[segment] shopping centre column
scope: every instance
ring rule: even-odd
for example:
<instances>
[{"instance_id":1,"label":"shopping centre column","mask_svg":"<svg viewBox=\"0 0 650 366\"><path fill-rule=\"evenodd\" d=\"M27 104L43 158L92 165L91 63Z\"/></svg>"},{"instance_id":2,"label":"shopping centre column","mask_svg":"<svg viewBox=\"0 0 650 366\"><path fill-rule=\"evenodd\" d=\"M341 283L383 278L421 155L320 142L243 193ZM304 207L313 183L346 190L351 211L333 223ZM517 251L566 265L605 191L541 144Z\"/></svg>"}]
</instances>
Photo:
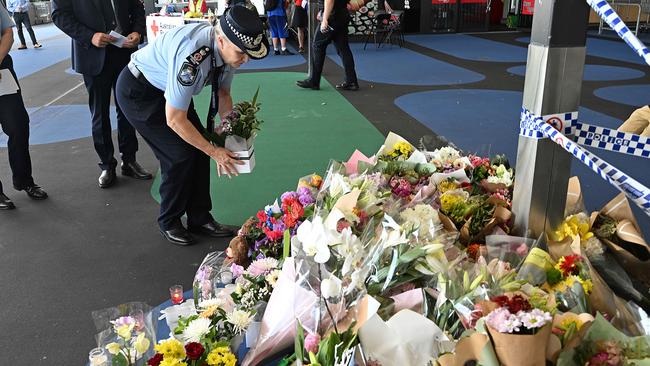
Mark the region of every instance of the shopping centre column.
<instances>
[{"instance_id":1,"label":"shopping centre column","mask_svg":"<svg viewBox=\"0 0 650 366\"><path fill-rule=\"evenodd\" d=\"M530 45L529 44L523 99L523 107L535 115L540 116L577 111L580 103L581 90L586 51L586 40L589 11L589 7L584 0L536 0ZM513 211L515 215L515 231L522 236L537 238L544 232L557 227L563 218L572 157L550 139L538 139L519 136L516 170L516 180L513 199ZM516 127L512 125L512 134L516 131Z\"/></svg>"}]
</instances>

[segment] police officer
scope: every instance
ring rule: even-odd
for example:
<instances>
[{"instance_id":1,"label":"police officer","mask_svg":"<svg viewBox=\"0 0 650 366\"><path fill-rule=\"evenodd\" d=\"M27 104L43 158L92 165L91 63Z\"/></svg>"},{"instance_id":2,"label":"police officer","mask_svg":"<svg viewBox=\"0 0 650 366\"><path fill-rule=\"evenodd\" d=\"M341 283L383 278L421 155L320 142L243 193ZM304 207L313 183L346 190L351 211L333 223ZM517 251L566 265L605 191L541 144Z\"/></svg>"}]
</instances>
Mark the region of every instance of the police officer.
<instances>
[{"instance_id":1,"label":"police officer","mask_svg":"<svg viewBox=\"0 0 650 366\"><path fill-rule=\"evenodd\" d=\"M311 73L307 79L297 81L296 84L302 88L318 90L320 87L320 82L326 54L326 49L331 42L334 42L338 54L341 58L345 72L345 82L336 85L336 89L355 91L359 89L353 56L349 46L348 33L348 25L350 21L350 16L347 7L348 0L318 0L319 10L318 17L320 24L317 28L313 41L313 53Z\"/></svg>"},{"instance_id":2,"label":"police officer","mask_svg":"<svg viewBox=\"0 0 650 366\"><path fill-rule=\"evenodd\" d=\"M8 136L8 154L10 166L13 174L13 185L16 190L24 190L31 199L42 200L48 197L47 193L35 183L32 174L31 158L29 152L29 116L25 108L20 89L16 92L0 96L0 125L2 129ZM0 71L9 70L10 74L0 74L0 84L8 84L12 77L17 84L17 78L13 66L12 59L8 53L14 43L13 30L14 24L4 6L0 3ZM15 208L14 203L4 194L0 182L0 210L6 210Z\"/></svg>"},{"instance_id":3,"label":"police officer","mask_svg":"<svg viewBox=\"0 0 650 366\"><path fill-rule=\"evenodd\" d=\"M200 93L205 86L212 84L212 96L208 121L212 120L217 112L224 117L232 108L230 89L235 70L250 59L261 59L268 54L268 41L265 36L262 24L257 13L243 6L235 6L228 9L215 25L205 24L195 24L179 27L162 34L152 43L134 54L130 63L121 73L117 85L117 99L128 119L151 147L160 162L162 179L160 187L161 205L158 221L162 235L170 242L180 245L190 245L195 241L188 231L215 237L234 235L232 230L216 222L210 213L211 205L209 190L209 158L216 160L219 174L237 175L234 165L240 163L229 150L211 145L202 135L204 130L193 104L192 97ZM183 227L180 219L186 213L188 230Z\"/></svg>"}]
</instances>

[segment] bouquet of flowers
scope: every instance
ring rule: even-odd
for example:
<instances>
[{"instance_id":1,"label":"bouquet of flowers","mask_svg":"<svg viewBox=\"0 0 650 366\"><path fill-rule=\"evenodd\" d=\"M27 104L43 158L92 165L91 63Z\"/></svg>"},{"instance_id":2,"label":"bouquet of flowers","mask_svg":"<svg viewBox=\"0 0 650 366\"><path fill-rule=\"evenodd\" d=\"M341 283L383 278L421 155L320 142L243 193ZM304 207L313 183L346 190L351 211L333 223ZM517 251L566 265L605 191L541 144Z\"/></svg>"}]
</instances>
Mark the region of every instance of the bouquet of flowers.
<instances>
[{"instance_id":1,"label":"bouquet of flowers","mask_svg":"<svg viewBox=\"0 0 650 366\"><path fill-rule=\"evenodd\" d=\"M587 302L587 298L591 294L593 287L586 259L578 255L568 255L560 258L553 268L548 269L546 273L547 280L547 289L554 294L560 311L570 311L576 313L585 313L590 311Z\"/></svg>"},{"instance_id":2,"label":"bouquet of flowers","mask_svg":"<svg viewBox=\"0 0 650 366\"><path fill-rule=\"evenodd\" d=\"M487 314L485 321L489 333L492 338L495 351L502 365L507 366L522 365L545 365L546 350L551 329L552 316L545 304L538 304L534 307L530 300L519 293L503 295L491 298L490 303L482 304L484 310L490 306L494 309Z\"/></svg>"},{"instance_id":3,"label":"bouquet of flowers","mask_svg":"<svg viewBox=\"0 0 650 366\"><path fill-rule=\"evenodd\" d=\"M250 173L255 166L254 150L253 146L257 131L259 131L263 121L256 116L260 109L260 104L257 100L259 93L259 86L251 101L242 101L234 104L232 110L222 119L221 123L216 127L214 131L205 131L204 136L207 140L216 145L224 147L237 155L238 159L243 161L247 164L241 165L234 165L239 173Z\"/></svg>"},{"instance_id":4,"label":"bouquet of flowers","mask_svg":"<svg viewBox=\"0 0 650 366\"><path fill-rule=\"evenodd\" d=\"M228 342L223 342L209 343L209 349L202 342L189 342L184 345L176 339L172 338L161 342L154 347L157 353L147 361L147 366L202 366L206 365L211 366L235 366L237 361L236 356L232 353Z\"/></svg>"}]
</instances>

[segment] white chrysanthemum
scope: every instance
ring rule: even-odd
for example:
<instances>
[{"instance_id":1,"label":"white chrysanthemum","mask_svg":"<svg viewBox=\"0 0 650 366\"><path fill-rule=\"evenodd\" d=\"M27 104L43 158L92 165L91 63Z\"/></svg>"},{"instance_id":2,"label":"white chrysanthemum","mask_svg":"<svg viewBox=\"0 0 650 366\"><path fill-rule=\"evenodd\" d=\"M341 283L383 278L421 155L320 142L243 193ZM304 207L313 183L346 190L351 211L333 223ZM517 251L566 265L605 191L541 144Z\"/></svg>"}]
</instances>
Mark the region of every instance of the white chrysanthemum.
<instances>
[{"instance_id":1,"label":"white chrysanthemum","mask_svg":"<svg viewBox=\"0 0 650 366\"><path fill-rule=\"evenodd\" d=\"M435 233L435 226L439 224L440 221L437 210L433 209L430 205L424 204L420 204L407 209L400 213L400 217L404 222L403 227L406 232L411 232L419 228L419 235L428 238Z\"/></svg>"},{"instance_id":2,"label":"white chrysanthemum","mask_svg":"<svg viewBox=\"0 0 650 366\"><path fill-rule=\"evenodd\" d=\"M513 182L512 170L508 169L502 164L497 166L495 170L496 174L487 178L488 183L503 184L507 186L511 186Z\"/></svg>"},{"instance_id":3,"label":"white chrysanthemum","mask_svg":"<svg viewBox=\"0 0 650 366\"><path fill-rule=\"evenodd\" d=\"M236 310L226 315L226 321L234 326L234 330L236 334L244 332L248 327L253 320L253 316L248 312L241 310Z\"/></svg>"},{"instance_id":4,"label":"white chrysanthemum","mask_svg":"<svg viewBox=\"0 0 650 366\"><path fill-rule=\"evenodd\" d=\"M280 270L276 270L278 269L272 271L268 274L265 277L266 282L270 284L274 289L276 285L280 274Z\"/></svg>"},{"instance_id":5,"label":"white chrysanthemum","mask_svg":"<svg viewBox=\"0 0 650 366\"><path fill-rule=\"evenodd\" d=\"M274 258L265 258L256 260L248 267L247 272L254 276L264 275L268 273L273 270L278 268L278 260Z\"/></svg>"},{"instance_id":6,"label":"white chrysanthemum","mask_svg":"<svg viewBox=\"0 0 650 366\"><path fill-rule=\"evenodd\" d=\"M218 307L221 308L225 305L226 301L222 298L210 298L212 299L203 300L200 302L198 308L201 309L206 309L214 307Z\"/></svg>"},{"instance_id":7,"label":"white chrysanthemum","mask_svg":"<svg viewBox=\"0 0 650 366\"><path fill-rule=\"evenodd\" d=\"M460 158L460 152L452 147L446 146L435 150L432 155L433 160L437 161L444 165L445 164L452 164L456 160Z\"/></svg>"},{"instance_id":8,"label":"white chrysanthemum","mask_svg":"<svg viewBox=\"0 0 650 366\"><path fill-rule=\"evenodd\" d=\"M210 331L211 321L210 319L204 318L199 317L191 322L189 324L183 333L183 339L186 343L189 342L199 342L202 337Z\"/></svg>"}]
</instances>

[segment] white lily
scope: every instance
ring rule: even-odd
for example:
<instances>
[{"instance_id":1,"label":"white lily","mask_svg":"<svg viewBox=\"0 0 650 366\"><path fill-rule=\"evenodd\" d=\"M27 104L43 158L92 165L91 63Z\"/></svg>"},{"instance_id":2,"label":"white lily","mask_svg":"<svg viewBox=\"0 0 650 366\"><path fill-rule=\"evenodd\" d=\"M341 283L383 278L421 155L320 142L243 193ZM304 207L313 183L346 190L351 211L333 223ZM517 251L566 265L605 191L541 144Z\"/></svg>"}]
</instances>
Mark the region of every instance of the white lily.
<instances>
[{"instance_id":1,"label":"white lily","mask_svg":"<svg viewBox=\"0 0 650 366\"><path fill-rule=\"evenodd\" d=\"M337 197L350 191L350 187L341 174L334 174L330 182L329 189L329 193L330 197Z\"/></svg>"},{"instance_id":2,"label":"white lily","mask_svg":"<svg viewBox=\"0 0 650 366\"><path fill-rule=\"evenodd\" d=\"M292 240L292 245L299 247L301 247L307 256L313 256L316 263L325 263L330 259L329 238L323 222L321 216L315 216L312 221L306 220L298 227L296 235Z\"/></svg>"},{"instance_id":3,"label":"white lily","mask_svg":"<svg viewBox=\"0 0 650 366\"><path fill-rule=\"evenodd\" d=\"M407 242L408 240L405 235L401 230L387 229L382 232L381 237L383 244L384 249L398 245Z\"/></svg>"},{"instance_id":4,"label":"white lily","mask_svg":"<svg viewBox=\"0 0 650 366\"><path fill-rule=\"evenodd\" d=\"M341 280L331 274L330 277L326 279L322 280L320 288L321 288L321 295L326 299L335 299L339 297L341 293L342 285Z\"/></svg>"}]
</instances>

